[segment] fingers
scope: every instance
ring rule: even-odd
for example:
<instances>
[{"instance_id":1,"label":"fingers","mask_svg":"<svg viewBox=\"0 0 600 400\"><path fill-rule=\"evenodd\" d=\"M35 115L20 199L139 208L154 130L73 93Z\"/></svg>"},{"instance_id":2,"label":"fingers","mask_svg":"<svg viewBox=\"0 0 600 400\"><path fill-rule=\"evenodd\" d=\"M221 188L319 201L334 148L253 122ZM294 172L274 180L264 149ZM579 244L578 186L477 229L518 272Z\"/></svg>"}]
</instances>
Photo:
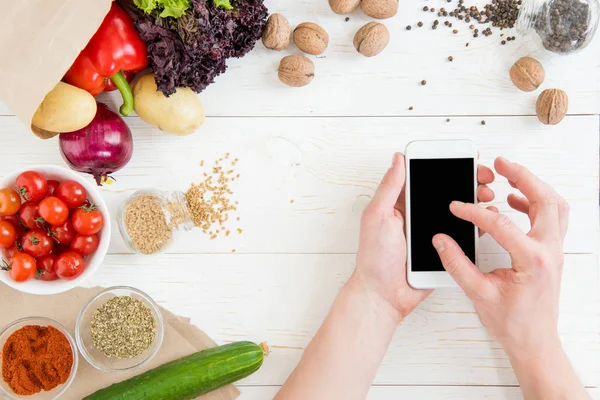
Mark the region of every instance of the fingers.
<instances>
[{"instance_id":1,"label":"fingers","mask_svg":"<svg viewBox=\"0 0 600 400\"><path fill-rule=\"evenodd\" d=\"M493 206L487 206L489 207L485 207L489 210L496 213L499 213L499 211L497 207ZM479 237L481 237L488 233L481 229L479 229Z\"/></svg>"},{"instance_id":2,"label":"fingers","mask_svg":"<svg viewBox=\"0 0 600 400\"><path fill-rule=\"evenodd\" d=\"M524 197L514 194L509 194L507 198L507 199L509 206L515 210L525 214L529 214L529 210L530 206L529 201Z\"/></svg>"},{"instance_id":3,"label":"fingers","mask_svg":"<svg viewBox=\"0 0 600 400\"><path fill-rule=\"evenodd\" d=\"M510 253L524 250L529 239L518 227L514 225L510 219L505 215L494 212L490 210L481 208L473 204L467 204L460 202L452 202L450 206L451 212L457 217L473 223L482 230L489 233L498 243Z\"/></svg>"},{"instance_id":4,"label":"fingers","mask_svg":"<svg viewBox=\"0 0 600 400\"><path fill-rule=\"evenodd\" d=\"M492 170L488 167L484 165L478 165L478 182L481 184L490 184L494 182L495 178L495 176Z\"/></svg>"},{"instance_id":5,"label":"fingers","mask_svg":"<svg viewBox=\"0 0 600 400\"><path fill-rule=\"evenodd\" d=\"M482 293L487 290L490 284L483 273L477 269L477 268L464 253L457 243L447 235L439 234L433 237L432 243L439 255L442 263L446 270L470 298L476 297L480 297Z\"/></svg>"},{"instance_id":6,"label":"fingers","mask_svg":"<svg viewBox=\"0 0 600 400\"><path fill-rule=\"evenodd\" d=\"M495 193L486 185L479 185L477 189L477 197L480 202L488 202L493 201L495 197Z\"/></svg>"},{"instance_id":7,"label":"fingers","mask_svg":"<svg viewBox=\"0 0 600 400\"><path fill-rule=\"evenodd\" d=\"M392 165L383 178L381 183L375 193L372 200L372 207L379 211L392 213L394 212L394 208L404 187L406 175L404 156L400 153L396 153L393 158Z\"/></svg>"},{"instance_id":8,"label":"fingers","mask_svg":"<svg viewBox=\"0 0 600 400\"><path fill-rule=\"evenodd\" d=\"M560 209L564 200L557 194L555 190L536 176L526 168L520 165L500 157L495 160L495 168L499 174L506 177L515 187L523 193L529 202L528 213L532 226L532 234L544 238L555 238L561 233L561 220L565 217L560 215L561 213ZM523 201L517 203L522 207L524 206ZM516 198L512 198L511 202L515 203Z\"/></svg>"}]
</instances>

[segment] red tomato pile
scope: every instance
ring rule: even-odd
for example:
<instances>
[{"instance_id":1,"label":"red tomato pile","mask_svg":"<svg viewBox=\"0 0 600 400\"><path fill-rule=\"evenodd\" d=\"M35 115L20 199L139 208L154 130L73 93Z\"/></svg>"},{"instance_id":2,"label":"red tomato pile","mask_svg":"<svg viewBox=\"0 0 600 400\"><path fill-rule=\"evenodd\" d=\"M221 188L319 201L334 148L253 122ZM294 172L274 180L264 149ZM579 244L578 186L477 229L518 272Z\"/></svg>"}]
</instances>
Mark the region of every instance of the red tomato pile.
<instances>
[{"instance_id":1,"label":"red tomato pile","mask_svg":"<svg viewBox=\"0 0 600 400\"><path fill-rule=\"evenodd\" d=\"M100 241L98 235L104 225L104 217L95 205L89 202L85 188L79 182L48 180L40 173L33 171L26 171L16 178L16 190L9 188L0 189L0 249L4 249L5 258L0 268L9 272L11 278L19 283L35 278L48 281L59 279L71 280L80 276L85 266L84 257L91 255L97 250Z\"/></svg>"}]
</instances>

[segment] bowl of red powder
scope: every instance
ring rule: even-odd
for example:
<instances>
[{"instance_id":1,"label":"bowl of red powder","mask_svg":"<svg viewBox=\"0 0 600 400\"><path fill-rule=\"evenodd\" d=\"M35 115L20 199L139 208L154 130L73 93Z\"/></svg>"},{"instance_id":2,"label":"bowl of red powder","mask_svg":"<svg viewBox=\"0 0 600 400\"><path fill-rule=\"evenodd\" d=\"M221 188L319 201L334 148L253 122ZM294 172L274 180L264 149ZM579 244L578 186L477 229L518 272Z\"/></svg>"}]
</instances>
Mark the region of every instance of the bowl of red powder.
<instances>
[{"instance_id":1,"label":"bowl of red powder","mask_svg":"<svg viewBox=\"0 0 600 400\"><path fill-rule=\"evenodd\" d=\"M49 400L58 399L68 388L74 380L78 364L78 355L75 342L67 330L59 323L51 319L43 317L27 317L13 322L0 332L0 365L1 369L0 394L9 399L20 399Z\"/></svg>"}]
</instances>

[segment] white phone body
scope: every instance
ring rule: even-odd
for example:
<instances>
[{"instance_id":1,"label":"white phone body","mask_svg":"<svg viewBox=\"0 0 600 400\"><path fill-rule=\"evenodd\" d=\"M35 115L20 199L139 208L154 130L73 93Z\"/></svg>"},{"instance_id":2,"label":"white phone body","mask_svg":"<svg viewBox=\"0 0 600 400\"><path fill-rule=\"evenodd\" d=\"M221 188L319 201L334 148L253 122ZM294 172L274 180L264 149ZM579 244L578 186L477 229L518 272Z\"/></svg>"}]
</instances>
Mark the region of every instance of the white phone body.
<instances>
[{"instance_id":1,"label":"white phone body","mask_svg":"<svg viewBox=\"0 0 600 400\"><path fill-rule=\"evenodd\" d=\"M420 159L430 160L434 159L473 158L473 164L472 188L475 204L477 201L477 150L475 144L469 140L425 140L410 142L405 149L406 167L406 187L405 192L406 200L407 265L407 279L410 286L417 289L431 289L457 286L454 280L445 270L439 271L414 271L413 266L411 216L411 160ZM477 266L478 241L478 229L473 224L474 251L475 262ZM435 180L431 180L431 186L436 184ZM445 207L450 207L448 203Z\"/></svg>"}]
</instances>

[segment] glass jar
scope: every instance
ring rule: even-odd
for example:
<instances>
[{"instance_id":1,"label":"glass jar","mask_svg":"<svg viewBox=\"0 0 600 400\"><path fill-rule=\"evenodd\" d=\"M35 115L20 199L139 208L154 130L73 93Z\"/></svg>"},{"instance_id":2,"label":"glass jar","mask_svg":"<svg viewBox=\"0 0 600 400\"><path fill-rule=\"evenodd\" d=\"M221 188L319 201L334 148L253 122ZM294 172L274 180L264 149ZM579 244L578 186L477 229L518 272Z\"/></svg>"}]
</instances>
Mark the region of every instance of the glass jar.
<instances>
[{"instance_id":1,"label":"glass jar","mask_svg":"<svg viewBox=\"0 0 600 400\"><path fill-rule=\"evenodd\" d=\"M163 252L175 239L177 232L182 230L187 231L191 230L194 226L184 193L180 191L166 192L153 189L143 189L135 192L126 200L119 210L117 219L120 232L126 244L132 251L142 254L155 254Z\"/></svg>"},{"instance_id":2,"label":"glass jar","mask_svg":"<svg viewBox=\"0 0 600 400\"><path fill-rule=\"evenodd\" d=\"M517 22L517 30L524 34L531 32L537 34L542 46L549 51L559 54L570 54L582 49L590 43L597 29L600 10L599 0L523 0L523 4L521 5Z\"/></svg>"}]
</instances>

